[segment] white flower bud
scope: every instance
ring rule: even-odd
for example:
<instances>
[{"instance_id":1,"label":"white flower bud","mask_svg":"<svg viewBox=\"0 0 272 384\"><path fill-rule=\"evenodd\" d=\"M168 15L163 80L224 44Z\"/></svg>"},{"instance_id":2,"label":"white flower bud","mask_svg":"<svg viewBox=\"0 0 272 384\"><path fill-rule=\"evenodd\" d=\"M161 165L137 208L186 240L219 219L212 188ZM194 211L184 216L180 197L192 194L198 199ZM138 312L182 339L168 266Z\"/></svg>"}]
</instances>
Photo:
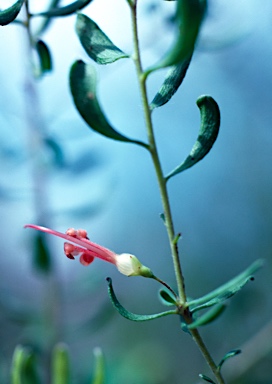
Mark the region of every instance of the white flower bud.
<instances>
[{"instance_id":1,"label":"white flower bud","mask_svg":"<svg viewBox=\"0 0 272 384\"><path fill-rule=\"evenodd\" d=\"M151 270L143 265L141 263L136 256L130 254L124 253L116 256L116 266L120 273L121 273L127 276L140 276L152 278L154 276Z\"/></svg>"}]
</instances>

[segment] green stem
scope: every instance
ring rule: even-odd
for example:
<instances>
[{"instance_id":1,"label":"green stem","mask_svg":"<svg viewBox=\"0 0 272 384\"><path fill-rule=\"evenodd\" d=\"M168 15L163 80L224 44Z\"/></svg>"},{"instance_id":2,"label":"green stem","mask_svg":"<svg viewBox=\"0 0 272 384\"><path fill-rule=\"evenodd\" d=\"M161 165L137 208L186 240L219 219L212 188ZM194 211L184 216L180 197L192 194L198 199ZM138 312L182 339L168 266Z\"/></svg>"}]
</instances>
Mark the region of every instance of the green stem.
<instances>
[{"instance_id":1,"label":"green stem","mask_svg":"<svg viewBox=\"0 0 272 384\"><path fill-rule=\"evenodd\" d=\"M165 223L169 240L175 273L178 289L179 297L182 305L186 302L186 298L184 280L181 268L178 251L178 247L175 240L175 235L174 228L168 194L166 183L161 166L156 144L151 116L147 95L146 82L146 78L142 69L138 37L137 20L137 0L135 2L131 7L131 8L134 48L134 54L133 58L135 63L142 101L149 145L149 149L156 173L164 212Z\"/></svg>"},{"instance_id":2,"label":"green stem","mask_svg":"<svg viewBox=\"0 0 272 384\"><path fill-rule=\"evenodd\" d=\"M138 36L137 17L137 0L134 0L134 3L130 2L131 15L132 19L132 27L134 48L133 61L134 59L138 79L142 102L150 152L154 166L157 178L164 212L164 220L169 240L174 268L177 283L180 302L180 309L186 321L191 322L191 314L184 311L183 306L186 302L186 297L184 279L180 263L178 248L174 227L167 186L167 181L164 177L156 144L151 115L147 94L146 81L147 77L142 68ZM216 379L218 384L226 384L209 352L197 329L191 330L191 334Z\"/></svg>"}]
</instances>

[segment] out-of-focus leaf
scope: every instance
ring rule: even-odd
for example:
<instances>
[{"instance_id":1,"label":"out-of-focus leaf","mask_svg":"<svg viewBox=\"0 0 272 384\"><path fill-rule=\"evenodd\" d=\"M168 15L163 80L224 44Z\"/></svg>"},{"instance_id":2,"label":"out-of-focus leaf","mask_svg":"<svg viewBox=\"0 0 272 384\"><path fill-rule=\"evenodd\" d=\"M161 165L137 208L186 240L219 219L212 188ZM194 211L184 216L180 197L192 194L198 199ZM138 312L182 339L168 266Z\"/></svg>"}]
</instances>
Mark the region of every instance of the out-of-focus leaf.
<instances>
[{"instance_id":1,"label":"out-of-focus leaf","mask_svg":"<svg viewBox=\"0 0 272 384\"><path fill-rule=\"evenodd\" d=\"M177 305L175 298L172 297L169 293L162 289L159 292L159 297L161 301L164 305L170 306Z\"/></svg>"},{"instance_id":2,"label":"out-of-focus leaf","mask_svg":"<svg viewBox=\"0 0 272 384\"><path fill-rule=\"evenodd\" d=\"M91 65L86 65L83 61L79 60L74 63L70 71L70 87L74 102L79 112L90 128L103 135L115 140L134 143L148 148L147 144L136 140L130 139L116 131L109 123L102 111L96 95L96 85L97 81L95 68Z\"/></svg>"},{"instance_id":3,"label":"out-of-focus leaf","mask_svg":"<svg viewBox=\"0 0 272 384\"><path fill-rule=\"evenodd\" d=\"M213 384L216 384L212 379L207 376L203 374L199 374L199 377L205 381Z\"/></svg>"},{"instance_id":4,"label":"out-of-focus leaf","mask_svg":"<svg viewBox=\"0 0 272 384\"><path fill-rule=\"evenodd\" d=\"M120 303L117 298L115 294L112 286L112 282L111 278L107 278L108 284L108 293L111 301L116 310L118 311L120 315L130 320L139 322L140 321L146 321L156 319L165 316L170 315L177 314L177 310L172 310L159 313L150 315L140 315L132 313L126 310Z\"/></svg>"},{"instance_id":5,"label":"out-of-focus leaf","mask_svg":"<svg viewBox=\"0 0 272 384\"><path fill-rule=\"evenodd\" d=\"M37 234L35 234L34 241L34 264L36 268L40 271L44 273L50 273L52 268L52 264L50 252L47 245L46 240L46 238L43 233L37 232Z\"/></svg>"},{"instance_id":6,"label":"out-of-focus leaf","mask_svg":"<svg viewBox=\"0 0 272 384\"><path fill-rule=\"evenodd\" d=\"M97 348L94 349L95 364L93 380L92 379L92 384L104 384L105 382L105 363L104 356L101 349L97 347Z\"/></svg>"},{"instance_id":7,"label":"out-of-focus leaf","mask_svg":"<svg viewBox=\"0 0 272 384\"><path fill-rule=\"evenodd\" d=\"M38 30L35 30L34 36L36 36L36 38L39 38L46 30L50 24L50 23L52 20L52 18L48 17L44 17L42 21L39 25L37 29ZM49 10L53 9L57 7L61 0L51 0L51 2L48 7L48 11Z\"/></svg>"},{"instance_id":8,"label":"out-of-focus leaf","mask_svg":"<svg viewBox=\"0 0 272 384\"><path fill-rule=\"evenodd\" d=\"M68 348L64 343L60 343L55 346L55 347L53 351L52 358L52 384L69 384L70 382L70 366L69 359Z\"/></svg>"},{"instance_id":9,"label":"out-of-focus leaf","mask_svg":"<svg viewBox=\"0 0 272 384\"><path fill-rule=\"evenodd\" d=\"M241 353L242 351L239 349L234 349L236 350L232 350L227 353L222 359L218 365L218 370L220 371L224 362L230 358L235 356Z\"/></svg>"},{"instance_id":10,"label":"out-of-focus leaf","mask_svg":"<svg viewBox=\"0 0 272 384\"><path fill-rule=\"evenodd\" d=\"M11 371L11 384L39 384L40 382L39 378L38 378L36 366L35 357L31 350L20 345L18 345L15 349L13 356Z\"/></svg>"},{"instance_id":11,"label":"out-of-focus leaf","mask_svg":"<svg viewBox=\"0 0 272 384\"><path fill-rule=\"evenodd\" d=\"M218 318L226 308L227 307L223 304L219 304L214 307L201 316L199 317L192 323L188 325L187 324L188 329L194 329L200 326L202 326L210 323Z\"/></svg>"},{"instance_id":12,"label":"out-of-focus leaf","mask_svg":"<svg viewBox=\"0 0 272 384\"><path fill-rule=\"evenodd\" d=\"M257 260L244 271L237 276L218 288L204 296L200 298L194 300L188 301L188 305L192 313L193 312L221 303L227 299L231 297L243 287L249 280L253 280L253 274L257 272L263 265L263 259Z\"/></svg>"},{"instance_id":13,"label":"out-of-focus leaf","mask_svg":"<svg viewBox=\"0 0 272 384\"><path fill-rule=\"evenodd\" d=\"M68 16L75 13L88 5L93 1L91 0L76 0L76 1L66 6L56 8L52 8L47 11L35 14L32 15L34 16L56 17Z\"/></svg>"},{"instance_id":14,"label":"out-of-focus leaf","mask_svg":"<svg viewBox=\"0 0 272 384\"><path fill-rule=\"evenodd\" d=\"M210 96L205 95L197 98L197 106L199 107L201 116L201 124L198 137L188 157L184 160L185 161L172 171L166 176L166 180L169 180L173 176L180 173L185 170L191 167L205 157L211 149L218 135L220 124L220 111L218 106L215 100Z\"/></svg>"},{"instance_id":15,"label":"out-of-focus leaf","mask_svg":"<svg viewBox=\"0 0 272 384\"><path fill-rule=\"evenodd\" d=\"M40 66L41 74L43 74L52 70L52 59L50 51L47 45L44 41L40 40L39 39L36 43L36 48L39 58L40 62Z\"/></svg>"},{"instance_id":16,"label":"out-of-focus leaf","mask_svg":"<svg viewBox=\"0 0 272 384\"><path fill-rule=\"evenodd\" d=\"M177 5L176 18L178 26L178 31L176 39L172 48L161 61L157 64L148 69L145 73L147 75L153 71L165 67L175 65L188 59L192 55L201 24L206 11L207 4L206 0L178 0Z\"/></svg>"},{"instance_id":17,"label":"out-of-focus leaf","mask_svg":"<svg viewBox=\"0 0 272 384\"><path fill-rule=\"evenodd\" d=\"M25 0L17 0L13 5L8 8L4 10L0 11L0 25L3 26L7 25L13 21L18 15L20 11Z\"/></svg>"},{"instance_id":18,"label":"out-of-focus leaf","mask_svg":"<svg viewBox=\"0 0 272 384\"><path fill-rule=\"evenodd\" d=\"M191 56L179 64L171 67L167 73L163 83L160 89L152 101L150 105L150 111L165 104L169 101L176 92L181 84L185 76L191 60Z\"/></svg>"},{"instance_id":19,"label":"out-of-focus leaf","mask_svg":"<svg viewBox=\"0 0 272 384\"><path fill-rule=\"evenodd\" d=\"M129 56L112 43L112 42L92 19L81 13L77 15L76 27L76 31L82 45L89 57L93 59L96 63L101 64L107 64L112 63L122 58L128 58Z\"/></svg>"},{"instance_id":20,"label":"out-of-focus leaf","mask_svg":"<svg viewBox=\"0 0 272 384\"><path fill-rule=\"evenodd\" d=\"M54 138L50 137L45 137L44 139L44 143L51 149L54 155L54 163L59 167L63 167L65 164L64 155L62 149L60 145Z\"/></svg>"}]
</instances>

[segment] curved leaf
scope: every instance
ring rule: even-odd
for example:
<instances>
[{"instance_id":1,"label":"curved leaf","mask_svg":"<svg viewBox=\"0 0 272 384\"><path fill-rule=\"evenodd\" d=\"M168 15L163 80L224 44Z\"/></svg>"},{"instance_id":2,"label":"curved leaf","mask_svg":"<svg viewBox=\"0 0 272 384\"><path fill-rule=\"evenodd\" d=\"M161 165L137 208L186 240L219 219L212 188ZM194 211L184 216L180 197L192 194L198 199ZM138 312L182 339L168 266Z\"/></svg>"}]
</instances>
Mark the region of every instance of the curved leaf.
<instances>
[{"instance_id":1,"label":"curved leaf","mask_svg":"<svg viewBox=\"0 0 272 384\"><path fill-rule=\"evenodd\" d=\"M193 312L209 307L213 305L218 304L224 301L232 296L242 288L248 281L253 279L252 275L260 269L263 265L263 260L259 259L251 265L244 271L237 276L218 288L213 291L202 297L188 302L188 305L192 313Z\"/></svg>"},{"instance_id":2,"label":"curved leaf","mask_svg":"<svg viewBox=\"0 0 272 384\"><path fill-rule=\"evenodd\" d=\"M74 102L79 112L90 128L103 135L112 139L121 141L134 143L148 148L146 143L128 138L118 132L110 125L100 107L96 94L96 74L95 69L92 65L88 65L80 60L74 63L70 71L70 87Z\"/></svg>"},{"instance_id":3,"label":"curved leaf","mask_svg":"<svg viewBox=\"0 0 272 384\"><path fill-rule=\"evenodd\" d=\"M154 66L148 69L145 73L147 75L153 71L165 67L174 65L186 60L192 55L201 24L206 11L207 4L206 0L178 0L177 3L176 18L178 26L178 32L176 40L172 48L160 62Z\"/></svg>"},{"instance_id":4,"label":"curved leaf","mask_svg":"<svg viewBox=\"0 0 272 384\"><path fill-rule=\"evenodd\" d=\"M188 329L194 329L200 326L206 325L217 319L222 313L226 308L227 307L223 304L218 304L218 305L208 311L203 315L199 317L194 321L191 324L187 325Z\"/></svg>"},{"instance_id":5,"label":"curved leaf","mask_svg":"<svg viewBox=\"0 0 272 384\"><path fill-rule=\"evenodd\" d=\"M199 374L199 377L205 381L212 384L216 384L212 379L207 376L203 374Z\"/></svg>"},{"instance_id":6,"label":"curved leaf","mask_svg":"<svg viewBox=\"0 0 272 384\"><path fill-rule=\"evenodd\" d=\"M140 315L132 313L126 310L120 303L117 298L115 294L112 286L112 282L111 278L107 278L108 284L108 292L110 299L112 303L115 308L119 313L121 315L127 319L138 322L141 321L146 321L156 319L165 316L174 314L178 314L176 310L172 310L159 313L150 315Z\"/></svg>"},{"instance_id":7,"label":"curved leaf","mask_svg":"<svg viewBox=\"0 0 272 384\"><path fill-rule=\"evenodd\" d=\"M52 70L52 59L50 51L48 47L44 41L40 40L39 39L36 43L36 48L40 61L40 66L42 75L43 74Z\"/></svg>"},{"instance_id":8,"label":"curved leaf","mask_svg":"<svg viewBox=\"0 0 272 384\"><path fill-rule=\"evenodd\" d=\"M13 21L18 15L20 11L25 0L17 0L13 5L6 9L2 11L0 11L0 25L3 26L7 25Z\"/></svg>"},{"instance_id":9,"label":"curved leaf","mask_svg":"<svg viewBox=\"0 0 272 384\"><path fill-rule=\"evenodd\" d=\"M91 0L77 0L72 3L66 6L56 8L52 8L47 11L35 14L32 15L34 16L56 17L68 16L75 13L88 5L93 1Z\"/></svg>"},{"instance_id":10,"label":"curved leaf","mask_svg":"<svg viewBox=\"0 0 272 384\"><path fill-rule=\"evenodd\" d=\"M220 111L218 105L214 99L210 96L205 95L201 96L197 99L197 106L199 107L201 116L201 124L198 137L189 155L185 160L185 161L172 171L166 176L166 180L168 180L173 176L180 173L185 170L191 167L205 157L211 149L217 137L219 132L220 122Z\"/></svg>"},{"instance_id":11,"label":"curved leaf","mask_svg":"<svg viewBox=\"0 0 272 384\"><path fill-rule=\"evenodd\" d=\"M222 359L218 365L218 370L220 371L224 362L230 358L235 356L241 353L242 351L239 349L234 349L236 350L232 350L227 353Z\"/></svg>"},{"instance_id":12,"label":"curved leaf","mask_svg":"<svg viewBox=\"0 0 272 384\"><path fill-rule=\"evenodd\" d=\"M107 64L112 63L119 59L124 58L130 57L112 43L112 42L92 19L83 14L79 13L77 16L76 27L76 31L82 45L88 55L96 62L100 64Z\"/></svg>"},{"instance_id":13,"label":"curved leaf","mask_svg":"<svg viewBox=\"0 0 272 384\"><path fill-rule=\"evenodd\" d=\"M167 73L163 83L160 89L152 101L150 105L150 111L165 104L169 101L176 92L181 84L186 74L188 68L190 64L192 56L191 56L179 64L171 67Z\"/></svg>"},{"instance_id":14,"label":"curved leaf","mask_svg":"<svg viewBox=\"0 0 272 384\"><path fill-rule=\"evenodd\" d=\"M161 301L164 305L171 306L177 306L177 303L174 297L167 292L163 289L162 288L159 292L159 297Z\"/></svg>"}]
</instances>

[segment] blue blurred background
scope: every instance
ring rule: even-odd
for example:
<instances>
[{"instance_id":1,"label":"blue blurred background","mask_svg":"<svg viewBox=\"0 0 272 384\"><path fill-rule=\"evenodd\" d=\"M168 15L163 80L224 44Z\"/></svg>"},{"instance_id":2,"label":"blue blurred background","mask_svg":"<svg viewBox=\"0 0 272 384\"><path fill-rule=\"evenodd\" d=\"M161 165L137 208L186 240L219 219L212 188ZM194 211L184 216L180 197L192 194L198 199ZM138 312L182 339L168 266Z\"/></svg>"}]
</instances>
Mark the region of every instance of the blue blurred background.
<instances>
[{"instance_id":1,"label":"blue blurred background","mask_svg":"<svg viewBox=\"0 0 272 384\"><path fill-rule=\"evenodd\" d=\"M162 279L175 286L173 270L165 229L159 217L162 209L154 172L148 154L142 148L109 140L89 130L74 107L69 91L68 70L75 59L89 61L74 32L75 16L55 19L43 37L53 53L54 71L41 79L32 80L28 70L29 60L27 37L22 26L15 24L0 28L0 79L1 83L0 146L1 167L0 178L1 253L0 286L0 360L1 382L6 384L13 350L18 343L33 346L43 367L44 357L58 340L69 345L75 383L87 383L92 374L92 351L98 344L106 354L107 384L128 383L133 384L196 383L198 372L209 374L202 358L188 335L182 333L175 317L164 318L148 323L131 323L114 312L107 296L105 276L111 276L118 296L123 305L134 313L151 313L163 310L157 298L158 286L152 281L121 276L115 268L98 260L88 268L64 258L61 239L45 238L51 257L50 274L35 268L33 248L36 234L22 227L27 223L44 224L63 232L69 227L86 228L91 239L119 253L128 252L135 254ZM271 32L272 3L268 0L228 1L210 1L208 14L190 67L180 90L168 104L153 112L157 139L164 170L168 172L187 156L196 139L199 127L199 111L194 101L202 94L210 94L216 99L221 109L222 123L218 139L209 155L196 166L171 180L169 187L176 228L183 235L180 248L188 296L195 297L204 294L238 273L257 258L266 258L266 264L255 280L234 297L228 309L218 321L202 330L203 335L217 362L229 350L245 346L245 352L227 364L224 371L232 383L272 383L271 365L272 351L267 342L271 336L271 293L272 205L271 151L272 145L270 91L272 87L271 61L272 57ZM97 67L99 79L99 98L106 114L115 128L128 136L145 140L143 117L134 68L128 59L103 67ZM157 61L172 43L174 30L171 20L174 10L174 2L139 2L140 37L145 66ZM129 10L125 1L96 0L82 12L95 20L116 45L128 52L132 51ZM166 72L160 71L151 77L148 84L150 99L157 91ZM34 12L45 10L47 1L41 1L30 9ZM263 329L264 338L251 339ZM32 26L34 31L41 20L37 17ZM242 371L248 364L250 369L247 377ZM3 9L14 2L5 0Z\"/></svg>"}]
</instances>

